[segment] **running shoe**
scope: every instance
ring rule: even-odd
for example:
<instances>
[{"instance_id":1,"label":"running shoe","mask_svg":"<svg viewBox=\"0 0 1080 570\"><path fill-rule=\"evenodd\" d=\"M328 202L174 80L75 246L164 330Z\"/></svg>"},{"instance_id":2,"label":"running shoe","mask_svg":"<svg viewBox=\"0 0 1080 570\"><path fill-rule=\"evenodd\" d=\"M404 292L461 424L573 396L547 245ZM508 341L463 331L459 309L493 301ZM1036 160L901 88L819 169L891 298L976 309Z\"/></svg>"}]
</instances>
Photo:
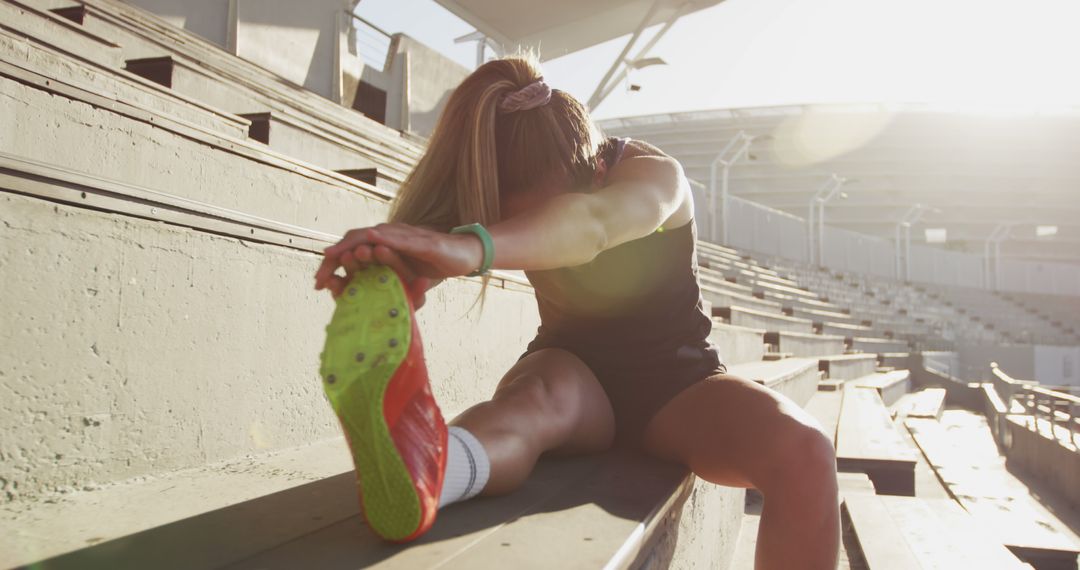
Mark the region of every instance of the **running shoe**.
<instances>
[{"instance_id":1,"label":"running shoe","mask_svg":"<svg viewBox=\"0 0 1080 570\"><path fill-rule=\"evenodd\" d=\"M356 273L336 302L336 310L326 330L327 335L320 368L325 392L343 428L356 468L361 509L371 529L384 539L396 542L410 541L427 531L435 520L445 470L448 434L445 422L432 395L411 295L394 271L386 266L374 265Z\"/></svg>"}]
</instances>

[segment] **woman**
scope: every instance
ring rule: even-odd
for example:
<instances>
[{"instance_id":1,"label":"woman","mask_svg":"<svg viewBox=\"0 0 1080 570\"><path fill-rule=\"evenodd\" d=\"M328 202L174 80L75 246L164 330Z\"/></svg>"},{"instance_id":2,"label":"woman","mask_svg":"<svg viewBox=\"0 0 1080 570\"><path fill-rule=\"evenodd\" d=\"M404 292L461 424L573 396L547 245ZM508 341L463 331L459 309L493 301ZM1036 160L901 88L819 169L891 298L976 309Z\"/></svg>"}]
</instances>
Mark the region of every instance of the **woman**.
<instances>
[{"instance_id":1,"label":"woman","mask_svg":"<svg viewBox=\"0 0 1080 570\"><path fill-rule=\"evenodd\" d=\"M765 497L757 549L757 568L835 568L839 545L839 515L834 450L816 422L788 397L727 373L708 337L711 321L703 310L696 274L693 202L681 165L647 143L612 139L601 141L585 109L567 93L549 89L531 58L510 58L484 63L455 90L418 165L403 185L388 224L348 232L341 242L327 249L315 283L339 299L322 362L327 391L353 446L365 515L374 530L389 540L410 540L427 530L438 507L476 495L506 494L522 484L543 452L596 453L620 443L687 466L699 477L716 484L759 489ZM543 324L524 354L500 381L491 400L468 409L445 428L428 387L414 321L397 316L423 303L423 292L443 278L484 273L493 268L524 270L535 288Z\"/></svg>"}]
</instances>

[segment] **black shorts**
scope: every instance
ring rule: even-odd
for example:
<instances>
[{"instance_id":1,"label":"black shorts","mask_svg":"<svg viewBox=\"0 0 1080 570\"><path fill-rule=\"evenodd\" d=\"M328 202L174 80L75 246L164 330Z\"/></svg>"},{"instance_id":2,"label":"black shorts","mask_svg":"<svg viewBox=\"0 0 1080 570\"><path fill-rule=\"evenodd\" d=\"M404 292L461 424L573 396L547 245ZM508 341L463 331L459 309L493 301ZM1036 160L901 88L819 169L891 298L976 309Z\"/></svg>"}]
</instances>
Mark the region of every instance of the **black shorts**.
<instances>
[{"instance_id":1,"label":"black shorts","mask_svg":"<svg viewBox=\"0 0 1080 570\"><path fill-rule=\"evenodd\" d=\"M622 447L640 448L646 427L658 411L683 390L696 383L727 371L715 347L705 340L677 343L668 348L643 350L628 346L596 347L542 334L534 339L519 359L543 349L554 348L565 350L580 358L597 377L612 406L616 425L616 444Z\"/></svg>"}]
</instances>

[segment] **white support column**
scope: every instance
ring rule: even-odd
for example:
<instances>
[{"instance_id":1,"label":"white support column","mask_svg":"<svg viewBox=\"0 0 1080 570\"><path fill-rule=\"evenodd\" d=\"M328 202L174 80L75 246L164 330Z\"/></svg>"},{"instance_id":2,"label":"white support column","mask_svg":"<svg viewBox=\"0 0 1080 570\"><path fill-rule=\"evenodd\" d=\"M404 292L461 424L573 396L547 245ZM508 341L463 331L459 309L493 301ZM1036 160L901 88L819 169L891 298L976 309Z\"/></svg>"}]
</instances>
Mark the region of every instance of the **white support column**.
<instances>
[{"instance_id":1,"label":"white support column","mask_svg":"<svg viewBox=\"0 0 1080 570\"><path fill-rule=\"evenodd\" d=\"M769 140L772 135L748 135L741 129L716 156L710 164L710 240L726 245L729 241L728 205L730 168L738 161L748 154L751 144L758 140Z\"/></svg>"},{"instance_id":2,"label":"white support column","mask_svg":"<svg viewBox=\"0 0 1080 570\"><path fill-rule=\"evenodd\" d=\"M623 47L622 51L608 69L604 76L596 86L596 90L589 98L589 103L585 105L592 111L604 100L604 92L607 91L608 83L621 66L625 65L626 61L626 55L630 53L638 39L642 37L642 33L652 20L652 16L656 15L660 7L660 0L653 0L652 4L642 20L635 30L633 34Z\"/></svg>"},{"instance_id":3,"label":"white support column","mask_svg":"<svg viewBox=\"0 0 1080 570\"><path fill-rule=\"evenodd\" d=\"M847 197L839 190L851 180L833 174L832 177L823 188L816 193L811 203L816 202L818 209L816 222L817 224L817 238L816 242L817 256L817 265L824 267L824 234L825 204L839 193L843 197Z\"/></svg>"}]
</instances>

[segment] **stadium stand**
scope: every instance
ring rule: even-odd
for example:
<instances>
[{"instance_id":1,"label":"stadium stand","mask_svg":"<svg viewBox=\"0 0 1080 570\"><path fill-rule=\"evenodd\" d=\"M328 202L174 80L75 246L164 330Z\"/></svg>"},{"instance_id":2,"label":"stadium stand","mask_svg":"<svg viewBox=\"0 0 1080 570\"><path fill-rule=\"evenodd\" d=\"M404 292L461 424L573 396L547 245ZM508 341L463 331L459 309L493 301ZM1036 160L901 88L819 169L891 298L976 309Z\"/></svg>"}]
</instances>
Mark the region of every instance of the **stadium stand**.
<instances>
[{"instance_id":1,"label":"stadium stand","mask_svg":"<svg viewBox=\"0 0 1080 570\"><path fill-rule=\"evenodd\" d=\"M745 490L705 484L678 467L620 453L544 462L523 489L510 497L469 502L444 511L432 533L407 546L384 544L366 531L358 511L350 461L318 384L316 358L330 307L308 287L320 250L349 228L383 220L388 200L423 150L423 141L331 102L129 4L113 0L58 5L44 0L0 0L0 133L35 133L35 137L0 137L0 206L5 323L2 386L11 394L1 404L0 567L283 568L689 567L732 568L738 543L746 538ZM700 241L699 272L714 318L712 337L732 372L782 392L820 419L837 447L849 542L845 554L874 568L950 567L951 561L979 560L982 568L1067 565L1077 546L1065 539L1035 549L975 532L961 501L929 498L918 482L918 468L930 469L903 427L904 417L938 423L944 404L972 399L1018 458L1021 438L1049 431L1055 446L1075 452L1076 399L995 373L993 383L970 385L949 375L949 352L958 341L1076 343L1075 299L926 286L812 267ZM438 288L420 315L436 394L448 417L487 396L496 378L512 363L538 326L529 284L508 273L492 278L482 312L469 311L482 286L478 278L457 278Z\"/></svg>"}]
</instances>

